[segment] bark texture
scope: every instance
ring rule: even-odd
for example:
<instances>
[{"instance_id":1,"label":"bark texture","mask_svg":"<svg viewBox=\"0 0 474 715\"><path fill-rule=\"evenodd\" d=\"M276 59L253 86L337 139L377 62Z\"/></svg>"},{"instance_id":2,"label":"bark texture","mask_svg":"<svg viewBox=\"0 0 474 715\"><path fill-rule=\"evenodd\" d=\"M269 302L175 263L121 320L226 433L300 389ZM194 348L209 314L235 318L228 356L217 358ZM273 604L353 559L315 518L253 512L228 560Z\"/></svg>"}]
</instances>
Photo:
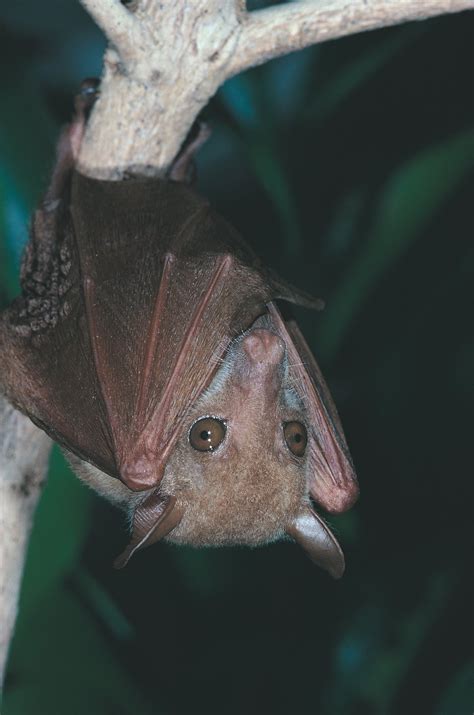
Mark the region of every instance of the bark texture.
<instances>
[{"instance_id":1,"label":"bark texture","mask_svg":"<svg viewBox=\"0 0 474 715\"><path fill-rule=\"evenodd\" d=\"M47 472L49 454L52 441L27 418L11 407L4 399L0 396L0 683L4 669L16 617L21 580L27 548L35 510Z\"/></svg>"},{"instance_id":2,"label":"bark texture","mask_svg":"<svg viewBox=\"0 0 474 715\"><path fill-rule=\"evenodd\" d=\"M163 3L156 0L139 0L125 7L119 0L80 0L108 36L111 45L105 56L100 98L91 117L80 156L80 167L83 173L99 178L119 179L129 172L145 175L162 175L173 160L199 112L227 79L249 68L281 55L324 41L360 32L473 8L474 0L302 0L282 4L259 11L246 12L245 3L238 0L175 0Z\"/></svg>"}]
</instances>

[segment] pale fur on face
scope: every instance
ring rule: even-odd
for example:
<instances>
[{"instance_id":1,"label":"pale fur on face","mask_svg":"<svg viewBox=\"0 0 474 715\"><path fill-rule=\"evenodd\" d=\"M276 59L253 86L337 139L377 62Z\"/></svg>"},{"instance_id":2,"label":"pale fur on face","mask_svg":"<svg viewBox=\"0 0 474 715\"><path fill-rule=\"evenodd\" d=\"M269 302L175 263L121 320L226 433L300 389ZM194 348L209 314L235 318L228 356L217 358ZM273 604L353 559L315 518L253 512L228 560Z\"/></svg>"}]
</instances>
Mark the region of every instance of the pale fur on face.
<instances>
[{"instance_id":1,"label":"pale fur on face","mask_svg":"<svg viewBox=\"0 0 474 715\"><path fill-rule=\"evenodd\" d=\"M167 538L174 543L190 543L197 546L232 544L256 545L281 538L290 519L294 518L306 500L305 459L292 456L284 440L283 423L292 420L305 421L302 403L288 385L285 349L282 342L274 336L281 346L271 355L262 350L261 359L249 360L244 348L246 336L252 334L252 330L234 342L220 370L210 388L200 398L188 415L186 427L166 467L161 486L162 493L176 495L179 506L185 509L183 519ZM214 452L197 452L189 442L189 430L194 422L204 416L214 416L225 422L227 429L225 439Z\"/></svg>"},{"instance_id":2,"label":"pale fur on face","mask_svg":"<svg viewBox=\"0 0 474 715\"><path fill-rule=\"evenodd\" d=\"M305 414L302 402L290 384L286 353L283 344L273 357L263 352L260 360L249 360L243 347L247 336L258 330L259 323L234 341L212 383L188 413L181 437L167 464L160 488L161 493L175 496L184 514L180 524L166 537L169 542L199 546L233 544L257 545L284 537L285 527L301 510L303 504L308 502L306 477L307 457L297 458L291 454L284 440L283 423L295 420L305 423ZM64 450L73 469L83 481L108 500L127 511L132 520L135 507L152 491L134 493L120 481ZM204 416L217 417L226 423L225 441L213 452L199 452L192 447L189 440L189 431L193 424Z\"/></svg>"}]
</instances>

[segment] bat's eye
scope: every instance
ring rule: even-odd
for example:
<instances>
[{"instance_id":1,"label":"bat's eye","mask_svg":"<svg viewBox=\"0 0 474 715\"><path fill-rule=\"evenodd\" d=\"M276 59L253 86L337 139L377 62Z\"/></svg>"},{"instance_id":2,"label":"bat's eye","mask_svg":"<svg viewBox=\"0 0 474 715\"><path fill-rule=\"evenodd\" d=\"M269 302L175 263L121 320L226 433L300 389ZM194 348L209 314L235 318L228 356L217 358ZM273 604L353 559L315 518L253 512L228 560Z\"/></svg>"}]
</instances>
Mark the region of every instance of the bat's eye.
<instances>
[{"instance_id":1,"label":"bat's eye","mask_svg":"<svg viewBox=\"0 0 474 715\"><path fill-rule=\"evenodd\" d=\"M211 417L205 417L195 422L191 428L189 435L189 440L192 447L197 450L203 452L213 452L222 442L226 433L226 427L224 421Z\"/></svg>"},{"instance_id":2,"label":"bat's eye","mask_svg":"<svg viewBox=\"0 0 474 715\"><path fill-rule=\"evenodd\" d=\"M307 443L307 432L305 427L302 423L295 421L284 423L283 428L285 440L290 451L296 456L301 457L305 451Z\"/></svg>"}]
</instances>

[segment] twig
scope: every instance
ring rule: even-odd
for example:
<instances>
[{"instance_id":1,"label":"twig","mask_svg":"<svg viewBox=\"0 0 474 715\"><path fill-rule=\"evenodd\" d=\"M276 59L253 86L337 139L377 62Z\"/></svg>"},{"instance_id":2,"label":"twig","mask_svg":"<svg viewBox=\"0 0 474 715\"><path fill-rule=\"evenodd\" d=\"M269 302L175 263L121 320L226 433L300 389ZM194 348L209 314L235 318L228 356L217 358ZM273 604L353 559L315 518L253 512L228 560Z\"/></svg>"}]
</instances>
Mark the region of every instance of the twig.
<instances>
[{"instance_id":1,"label":"twig","mask_svg":"<svg viewBox=\"0 0 474 715\"><path fill-rule=\"evenodd\" d=\"M458 12L474 7L472 0L328 0L321 2L315 0L299 0L248 14L245 26L239 37L232 63L229 67L229 76L236 74L274 58L314 44L353 34L416 20L423 20L441 14Z\"/></svg>"}]
</instances>

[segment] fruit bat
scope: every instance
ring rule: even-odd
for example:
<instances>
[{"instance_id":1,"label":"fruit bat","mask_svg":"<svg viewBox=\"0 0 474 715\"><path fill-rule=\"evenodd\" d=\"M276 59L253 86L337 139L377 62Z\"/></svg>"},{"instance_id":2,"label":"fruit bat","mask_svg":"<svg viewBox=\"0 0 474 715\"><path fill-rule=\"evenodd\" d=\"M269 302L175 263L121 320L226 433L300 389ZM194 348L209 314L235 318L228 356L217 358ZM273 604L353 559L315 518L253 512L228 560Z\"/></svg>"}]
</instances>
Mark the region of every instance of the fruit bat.
<instances>
[{"instance_id":1,"label":"fruit bat","mask_svg":"<svg viewBox=\"0 0 474 715\"><path fill-rule=\"evenodd\" d=\"M283 317L277 299L315 308L316 302L267 270L234 229L186 181L192 155L201 139L190 140L165 179L129 177L121 181L95 180L79 173L74 167L86 115L96 93L96 84L85 82L76 103L76 117L59 141L57 162L49 188L32 221L31 238L24 255L21 272L21 296L2 314L0 325L0 388L13 404L63 447L77 473L100 493L129 512L132 528L131 541L115 565L122 567L136 550L162 539L199 546L230 544L258 545L288 536L301 545L313 561L338 578L344 572L344 558L338 543L313 504L335 514L350 507L358 495L357 481L339 418L317 364L294 321Z\"/></svg>"}]
</instances>

